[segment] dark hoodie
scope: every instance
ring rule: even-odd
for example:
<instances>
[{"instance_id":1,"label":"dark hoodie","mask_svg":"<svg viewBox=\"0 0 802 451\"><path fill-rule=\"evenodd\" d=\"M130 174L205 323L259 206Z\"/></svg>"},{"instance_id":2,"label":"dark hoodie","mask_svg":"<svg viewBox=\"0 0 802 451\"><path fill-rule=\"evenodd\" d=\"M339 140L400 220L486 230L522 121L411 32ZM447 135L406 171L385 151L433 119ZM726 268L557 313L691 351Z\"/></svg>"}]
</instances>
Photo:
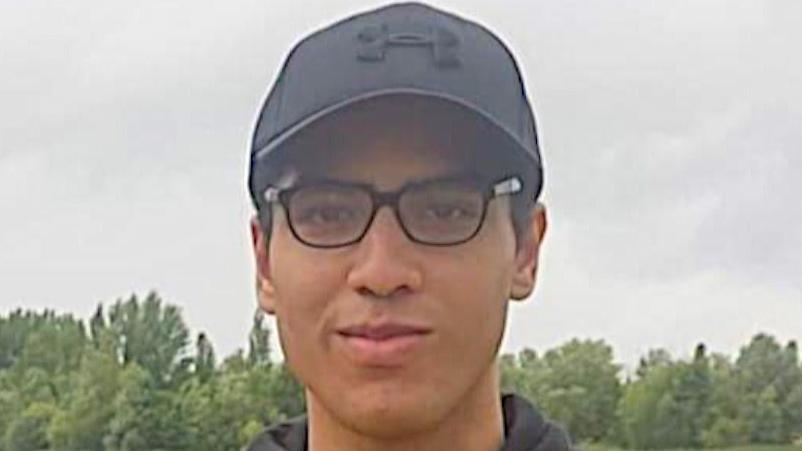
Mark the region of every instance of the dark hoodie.
<instances>
[{"instance_id":1,"label":"dark hoodie","mask_svg":"<svg viewBox=\"0 0 802 451\"><path fill-rule=\"evenodd\" d=\"M569 438L562 428L547 420L523 397L513 394L505 394L501 397L503 412L505 441L498 451L568 451L572 449ZM257 437L245 451L307 451L307 420L305 415L292 420L269 428Z\"/></svg>"}]
</instances>

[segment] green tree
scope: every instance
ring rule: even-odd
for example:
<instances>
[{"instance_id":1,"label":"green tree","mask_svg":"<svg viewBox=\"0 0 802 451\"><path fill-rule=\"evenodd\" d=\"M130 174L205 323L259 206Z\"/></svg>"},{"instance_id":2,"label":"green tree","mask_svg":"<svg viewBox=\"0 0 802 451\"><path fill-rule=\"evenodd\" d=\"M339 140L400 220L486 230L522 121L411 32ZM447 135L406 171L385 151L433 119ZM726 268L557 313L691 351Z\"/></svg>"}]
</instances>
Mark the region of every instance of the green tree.
<instances>
[{"instance_id":1,"label":"green tree","mask_svg":"<svg viewBox=\"0 0 802 451\"><path fill-rule=\"evenodd\" d=\"M41 327L42 324L55 315L52 311L46 311L42 314L29 311L23 312L20 308L10 313L7 318L0 316L0 370L11 368L20 357L22 353L29 334Z\"/></svg>"},{"instance_id":2,"label":"green tree","mask_svg":"<svg viewBox=\"0 0 802 451\"><path fill-rule=\"evenodd\" d=\"M754 336L750 342L741 349L735 365L742 399L741 407L742 415L746 419L749 426L751 441L758 443L788 443L798 430L798 410L789 401L796 402L792 395L802 383L802 370L799 366L799 358L796 342L791 342L784 348L770 335L761 333Z\"/></svg>"},{"instance_id":3,"label":"green tree","mask_svg":"<svg viewBox=\"0 0 802 451\"><path fill-rule=\"evenodd\" d=\"M130 364L122 373L120 379L120 387L114 402L114 413L109 424L108 432L103 439L104 448L109 451L133 451L186 450L190 449L188 441L189 437L185 417L172 391L156 388L151 379L152 375L135 364Z\"/></svg>"},{"instance_id":4,"label":"green tree","mask_svg":"<svg viewBox=\"0 0 802 451\"><path fill-rule=\"evenodd\" d=\"M249 428L251 424L265 425L277 419L277 414L271 407L263 392L264 387L253 384L256 374L270 370L266 368L256 368L251 370L224 372L206 383L202 384L195 379L184 386L181 403L187 419L188 441L194 451L234 451L239 449L246 443L248 438L243 436L243 431Z\"/></svg>"},{"instance_id":5,"label":"green tree","mask_svg":"<svg viewBox=\"0 0 802 451\"><path fill-rule=\"evenodd\" d=\"M8 428L5 435L5 446L7 450L22 451L42 451L50 449L50 444L47 433L48 426L57 408L51 404L35 402L29 405L11 424Z\"/></svg>"},{"instance_id":6,"label":"green tree","mask_svg":"<svg viewBox=\"0 0 802 451\"><path fill-rule=\"evenodd\" d=\"M124 364L134 362L150 374L152 382L159 388L180 384L186 377L192 359L186 356L189 332L177 307L170 305L163 306L161 298L154 292L150 292L142 303L134 294L126 301L117 301L111 308L109 314L109 326L116 339L118 350Z\"/></svg>"},{"instance_id":7,"label":"green tree","mask_svg":"<svg viewBox=\"0 0 802 451\"><path fill-rule=\"evenodd\" d=\"M549 351L540 359L534 350L526 348L516 356L503 354L499 361L501 376L501 389L506 392L512 391L528 398L540 407L547 415L566 426L574 440L599 441L605 438L616 420L616 409L621 392L621 385L618 378L619 366L613 363L612 348L602 341L573 340L558 348Z\"/></svg>"},{"instance_id":8,"label":"green tree","mask_svg":"<svg viewBox=\"0 0 802 451\"><path fill-rule=\"evenodd\" d=\"M0 318L0 370L15 368L23 371L28 368L35 367L41 368L49 374L61 373L73 370L78 366L86 337L82 322L69 315L57 315L49 309L41 313L17 310L11 313L8 318Z\"/></svg>"},{"instance_id":9,"label":"green tree","mask_svg":"<svg viewBox=\"0 0 802 451\"><path fill-rule=\"evenodd\" d=\"M696 346L692 362L672 362L668 356L661 353L657 363L651 363L647 358L641 366L642 377L628 386L619 408L623 438L628 446L642 448L700 447L703 443L704 433L708 425L713 389L710 363L704 344Z\"/></svg>"},{"instance_id":10,"label":"green tree","mask_svg":"<svg viewBox=\"0 0 802 451\"><path fill-rule=\"evenodd\" d=\"M748 408L745 415L749 429L750 439L750 443L762 443L777 444L787 442L784 429L782 412L778 404L776 391L773 386L768 386L758 395L750 394L749 399Z\"/></svg>"},{"instance_id":11,"label":"green tree","mask_svg":"<svg viewBox=\"0 0 802 451\"><path fill-rule=\"evenodd\" d=\"M264 313L261 309L257 309L254 314L252 327L249 334L249 343L248 360L251 365L259 366L264 365L269 365L270 361L269 330L265 324L265 317Z\"/></svg>"},{"instance_id":12,"label":"green tree","mask_svg":"<svg viewBox=\"0 0 802 451\"><path fill-rule=\"evenodd\" d=\"M711 448L721 448L734 447L747 444L749 440L748 427L745 421L739 418L734 418L722 416L713 418L713 422L702 434L702 443L704 447Z\"/></svg>"},{"instance_id":13,"label":"green tree","mask_svg":"<svg viewBox=\"0 0 802 451\"><path fill-rule=\"evenodd\" d=\"M666 350L661 348L656 349L652 349L648 351L647 356L640 358L638 367L636 372L637 377L642 378L653 368L668 366L673 363L670 353Z\"/></svg>"},{"instance_id":14,"label":"green tree","mask_svg":"<svg viewBox=\"0 0 802 451\"><path fill-rule=\"evenodd\" d=\"M54 416L50 430L54 450L65 451L79 450L86 451L104 451L102 439L107 432L109 420L114 413L114 400L117 394L122 367L116 355L116 344L111 334L103 334L99 339L99 347L89 346L78 371L74 376L74 388L66 398L64 407Z\"/></svg>"},{"instance_id":15,"label":"green tree","mask_svg":"<svg viewBox=\"0 0 802 451\"><path fill-rule=\"evenodd\" d=\"M303 388L284 364L272 365L250 365L239 351L226 360L219 371L205 383L195 378L182 387L181 408L185 413L191 449L200 451L237 450L246 444L269 424L299 415L305 411Z\"/></svg>"},{"instance_id":16,"label":"green tree","mask_svg":"<svg viewBox=\"0 0 802 451\"><path fill-rule=\"evenodd\" d=\"M240 347L236 351L224 359L221 365L221 371L226 372L244 372L249 370L251 366L245 356L244 352Z\"/></svg>"},{"instance_id":17,"label":"green tree","mask_svg":"<svg viewBox=\"0 0 802 451\"><path fill-rule=\"evenodd\" d=\"M199 333L196 342L196 354L194 362L194 371L197 378L203 382L208 381L214 374L216 364L214 350L211 342L204 333Z\"/></svg>"},{"instance_id":18,"label":"green tree","mask_svg":"<svg viewBox=\"0 0 802 451\"><path fill-rule=\"evenodd\" d=\"M711 395L706 428L702 431L701 440L703 446L710 447L730 447L749 444L749 434L748 425L742 414L742 393L734 365L727 356L720 354L714 354L709 357L710 363Z\"/></svg>"},{"instance_id":19,"label":"green tree","mask_svg":"<svg viewBox=\"0 0 802 451\"><path fill-rule=\"evenodd\" d=\"M5 435L9 426L16 418L19 412L23 411L24 404L17 390L9 384L7 374L0 370L0 451L7 451L8 449L5 445Z\"/></svg>"},{"instance_id":20,"label":"green tree","mask_svg":"<svg viewBox=\"0 0 802 451\"><path fill-rule=\"evenodd\" d=\"M672 432L666 425L666 416L671 414L674 404L671 400L671 389L674 366L653 367L641 378L630 384L619 405L619 414L626 447L645 449L654 449L668 447L668 443L672 442Z\"/></svg>"},{"instance_id":21,"label":"green tree","mask_svg":"<svg viewBox=\"0 0 802 451\"><path fill-rule=\"evenodd\" d=\"M707 355L705 345L701 343L696 346L692 362L679 364L672 385L673 397L676 401L679 411L675 418L680 422L680 427L687 431L689 441L683 446L701 447L703 432L708 426L713 390L710 361Z\"/></svg>"},{"instance_id":22,"label":"green tree","mask_svg":"<svg viewBox=\"0 0 802 451\"><path fill-rule=\"evenodd\" d=\"M617 377L621 367L613 363L613 352L611 347L602 341L580 340L574 339L556 349L547 352L542 359L547 371L542 382L545 392L541 395L540 404L551 417L566 425L573 438L579 440L599 441L604 438L615 421L616 409L621 393L620 381Z\"/></svg>"},{"instance_id":23,"label":"green tree","mask_svg":"<svg viewBox=\"0 0 802 451\"><path fill-rule=\"evenodd\" d=\"M89 330L91 339L95 347L99 347L101 338L103 334L107 329L107 326L102 303L99 303L90 321L90 326Z\"/></svg>"},{"instance_id":24,"label":"green tree","mask_svg":"<svg viewBox=\"0 0 802 451\"><path fill-rule=\"evenodd\" d=\"M802 437L802 370L797 342L791 339L787 344L783 351L784 356L783 367L778 385L780 401L779 405L782 411L784 431L784 438L789 441Z\"/></svg>"},{"instance_id":25,"label":"green tree","mask_svg":"<svg viewBox=\"0 0 802 451\"><path fill-rule=\"evenodd\" d=\"M802 384L795 387L785 400L783 413L787 420L789 434L791 439L795 441L802 439Z\"/></svg>"}]
</instances>

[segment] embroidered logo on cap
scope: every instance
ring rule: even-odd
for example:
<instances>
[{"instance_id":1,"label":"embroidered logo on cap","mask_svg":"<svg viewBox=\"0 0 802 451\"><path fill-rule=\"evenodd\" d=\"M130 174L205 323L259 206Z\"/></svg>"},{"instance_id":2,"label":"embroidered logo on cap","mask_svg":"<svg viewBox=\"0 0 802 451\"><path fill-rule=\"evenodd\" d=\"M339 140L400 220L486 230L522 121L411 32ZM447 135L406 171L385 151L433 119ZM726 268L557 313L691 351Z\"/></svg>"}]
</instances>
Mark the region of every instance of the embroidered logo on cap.
<instances>
[{"instance_id":1,"label":"embroidered logo on cap","mask_svg":"<svg viewBox=\"0 0 802 451\"><path fill-rule=\"evenodd\" d=\"M385 60L386 51L390 47L431 47L435 65L444 68L461 66L457 51L459 40L456 34L451 31L441 27L420 27L408 26L406 30L390 30L386 23L380 26L368 26L361 30L358 35L360 46L358 50L357 59L370 62L376 62Z\"/></svg>"}]
</instances>

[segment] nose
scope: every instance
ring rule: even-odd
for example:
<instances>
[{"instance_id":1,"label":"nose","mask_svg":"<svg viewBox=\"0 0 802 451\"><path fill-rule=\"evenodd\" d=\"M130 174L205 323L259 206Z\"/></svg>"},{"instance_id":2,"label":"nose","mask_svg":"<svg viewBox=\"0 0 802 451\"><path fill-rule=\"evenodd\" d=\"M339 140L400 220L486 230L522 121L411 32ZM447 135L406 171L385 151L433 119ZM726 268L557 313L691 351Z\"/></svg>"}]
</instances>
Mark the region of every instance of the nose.
<instances>
[{"instance_id":1,"label":"nose","mask_svg":"<svg viewBox=\"0 0 802 451\"><path fill-rule=\"evenodd\" d=\"M411 254L413 243L408 239L392 211L389 207L381 207L378 212L365 236L358 244L358 250L355 263L348 274L347 281L349 287L360 294L377 298L392 298L419 291L423 281L422 273Z\"/></svg>"}]
</instances>

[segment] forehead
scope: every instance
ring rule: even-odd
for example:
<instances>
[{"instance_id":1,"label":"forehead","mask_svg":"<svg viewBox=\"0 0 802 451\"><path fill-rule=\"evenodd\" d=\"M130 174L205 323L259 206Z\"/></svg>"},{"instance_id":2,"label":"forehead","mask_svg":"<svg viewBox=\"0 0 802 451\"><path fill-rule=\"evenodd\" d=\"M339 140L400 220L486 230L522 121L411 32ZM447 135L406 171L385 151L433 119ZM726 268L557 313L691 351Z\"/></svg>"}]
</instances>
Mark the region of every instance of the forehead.
<instances>
[{"instance_id":1,"label":"forehead","mask_svg":"<svg viewBox=\"0 0 802 451\"><path fill-rule=\"evenodd\" d=\"M477 118L456 106L416 96L402 97L385 97L361 102L322 120L300 133L292 143L288 163L304 177L322 177L365 182L392 189L410 180L429 178L474 170L481 166L478 160L483 136Z\"/></svg>"}]
</instances>

